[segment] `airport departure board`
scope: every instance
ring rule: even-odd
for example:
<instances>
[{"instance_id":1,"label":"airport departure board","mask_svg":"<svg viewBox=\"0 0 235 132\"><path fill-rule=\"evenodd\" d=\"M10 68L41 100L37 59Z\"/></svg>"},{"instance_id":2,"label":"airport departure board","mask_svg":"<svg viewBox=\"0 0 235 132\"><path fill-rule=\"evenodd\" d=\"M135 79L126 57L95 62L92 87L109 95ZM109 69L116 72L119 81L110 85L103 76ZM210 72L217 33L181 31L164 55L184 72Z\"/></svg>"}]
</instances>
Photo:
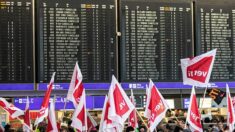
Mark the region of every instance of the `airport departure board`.
<instances>
[{"instance_id":1,"label":"airport departure board","mask_svg":"<svg viewBox=\"0 0 235 132\"><path fill-rule=\"evenodd\" d=\"M175 1L159 0L158 1L148 0L143 1L141 0L121 0L121 29L122 33L121 52L121 69L121 73L122 81L148 81L148 77L156 81L182 81L182 75L180 65L180 59L183 58L190 57L193 55L192 44L192 21L191 4L189 0L179 0Z\"/></svg>"},{"instance_id":2,"label":"airport departure board","mask_svg":"<svg viewBox=\"0 0 235 132\"><path fill-rule=\"evenodd\" d=\"M33 83L34 79L33 72L33 18L32 0L2 0L0 3L0 83Z\"/></svg>"},{"instance_id":3,"label":"airport departure board","mask_svg":"<svg viewBox=\"0 0 235 132\"><path fill-rule=\"evenodd\" d=\"M235 38L234 40L235 34L235 1L227 0L196 0L196 8L197 40L197 50L199 54L204 53L210 50L217 48L217 51L215 60L214 65L211 76L211 81L223 81L234 80L235 78L235 44L234 46Z\"/></svg>"},{"instance_id":4,"label":"airport departure board","mask_svg":"<svg viewBox=\"0 0 235 132\"><path fill-rule=\"evenodd\" d=\"M111 75L116 73L116 58L115 25L115 6L114 0L37 0L38 46L38 50L39 64L38 62L39 71L38 82L47 82L51 79L52 72L56 72L56 82L69 82L71 78L75 63L77 61L83 75L84 82L109 82L111 79Z\"/></svg>"}]
</instances>

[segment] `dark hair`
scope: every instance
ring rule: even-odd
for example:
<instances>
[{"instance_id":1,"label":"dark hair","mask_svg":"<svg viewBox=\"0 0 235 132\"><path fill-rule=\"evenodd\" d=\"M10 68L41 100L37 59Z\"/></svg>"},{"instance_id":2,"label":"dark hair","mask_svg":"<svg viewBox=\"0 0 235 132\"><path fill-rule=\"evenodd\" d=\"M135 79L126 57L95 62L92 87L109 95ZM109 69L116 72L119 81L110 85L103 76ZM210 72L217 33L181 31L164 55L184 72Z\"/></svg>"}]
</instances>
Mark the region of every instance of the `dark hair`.
<instances>
[{"instance_id":1,"label":"dark hair","mask_svg":"<svg viewBox=\"0 0 235 132\"><path fill-rule=\"evenodd\" d=\"M11 125L10 124L6 124L4 128L5 130L5 132L10 131Z\"/></svg>"},{"instance_id":2,"label":"dark hair","mask_svg":"<svg viewBox=\"0 0 235 132\"><path fill-rule=\"evenodd\" d=\"M134 128L132 126L128 126L126 129L126 132L134 131Z\"/></svg>"},{"instance_id":3,"label":"dark hair","mask_svg":"<svg viewBox=\"0 0 235 132\"><path fill-rule=\"evenodd\" d=\"M145 126L141 126L140 125L139 130L143 128L144 128L145 132L146 131L146 127Z\"/></svg>"},{"instance_id":4,"label":"dark hair","mask_svg":"<svg viewBox=\"0 0 235 132\"><path fill-rule=\"evenodd\" d=\"M69 120L68 122L68 126L71 126L72 122L72 120Z\"/></svg>"}]
</instances>

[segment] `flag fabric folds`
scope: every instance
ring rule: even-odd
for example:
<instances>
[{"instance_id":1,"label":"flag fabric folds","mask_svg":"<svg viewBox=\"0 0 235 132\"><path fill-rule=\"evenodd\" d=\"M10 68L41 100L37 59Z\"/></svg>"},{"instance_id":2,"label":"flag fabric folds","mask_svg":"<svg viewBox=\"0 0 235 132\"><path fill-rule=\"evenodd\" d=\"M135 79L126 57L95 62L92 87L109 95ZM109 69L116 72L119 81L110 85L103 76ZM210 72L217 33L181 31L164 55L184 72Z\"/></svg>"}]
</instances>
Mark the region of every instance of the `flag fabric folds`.
<instances>
[{"instance_id":1,"label":"flag fabric folds","mask_svg":"<svg viewBox=\"0 0 235 132\"><path fill-rule=\"evenodd\" d=\"M234 130L235 120L234 107L232 101L231 94L230 96L230 91L227 83L226 85L226 91L227 105L227 126L229 127L229 131L232 132Z\"/></svg>"},{"instance_id":2,"label":"flag fabric folds","mask_svg":"<svg viewBox=\"0 0 235 132\"><path fill-rule=\"evenodd\" d=\"M148 120L148 124L150 131L151 132L153 132L154 131L156 127L159 123L165 116L166 111L169 109L169 108L165 100L152 81L153 80L150 80L148 93L147 98L146 108L145 111L144 115Z\"/></svg>"},{"instance_id":3,"label":"flag fabric folds","mask_svg":"<svg viewBox=\"0 0 235 132\"><path fill-rule=\"evenodd\" d=\"M27 97L26 107L25 108L24 116L23 131L26 132L30 132L31 130L30 114L29 111L29 98Z\"/></svg>"},{"instance_id":4,"label":"flag fabric folds","mask_svg":"<svg viewBox=\"0 0 235 132\"><path fill-rule=\"evenodd\" d=\"M214 62L216 53L216 49L215 49L208 52L192 58L189 58L181 59L181 66L183 77L183 82L186 86L186 84L194 86L204 87L208 85L210 77Z\"/></svg>"},{"instance_id":5,"label":"flag fabric folds","mask_svg":"<svg viewBox=\"0 0 235 132\"><path fill-rule=\"evenodd\" d=\"M44 120L44 118L48 116L48 109L49 101L50 97L54 82L55 72L54 72L52 76L51 80L47 88L47 90L44 97L43 102L39 111L38 114L37 118L35 122L35 125L37 125Z\"/></svg>"},{"instance_id":6,"label":"flag fabric folds","mask_svg":"<svg viewBox=\"0 0 235 132\"><path fill-rule=\"evenodd\" d=\"M190 99L190 103L188 109L187 117L186 119L186 123L188 122L190 130L193 132L203 132L203 130L201 122L201 117L198 107L195 91L195 89L193 86Z\"/></svg>"},{"instance_id":7,"label":"flag fabric folds","mask_svg":"<svg viewBox=\"0 0 235 132\"><path fill-rule=\"evenodd\" d=\"M207 89L207 92L210 97L219 105L223 99L226 95L227 94L223 91L217 88L210 88L212 89Z\"/></svg>"},{"instance_id":8,"label":"flag fabric folds","mask_svg":"<svg viewBox=\"0 0 235 132\"><path fill-rule=\"evenodd\" d=\"M134 109L130 114L129 118L128 125L133 127L134 128L138 128L138 121L136 113L136 109ZM131 94L130 99L133 105L135 106L135 102L132 88L131 90Z\"/></svg>"},{"instance_id":9,"label":"flag fabric folds","mask_svg":"<svg viewBox=\"0 0 235 132\"><path fill-rule=\"evenodd\" d=\"M124 123L129 116L132 111L134 110L134 106L128 97L123 89L114 76L112 76L112 80L111 85L109 89L109 95L108 95L110 106L108 114L108 118L114 122L118 123L119 124L123 127L124 127Z\"/></svg>"},{"instance_id":10,"label":"flag fabric folds","mask_svg":"<svg viewBox=\"0 0 235 132\"><path fill-rule=\"evenodd\" d=\"M8 112L11 117L11 118L15 118L20 116L23 115L24 115L24 111L23 111L16 107L14 105L7 102L6 99L2 98L0 98L0 105L4 110Z\"/></svg>"},{"instance_id":11,"label":"flag fabric folds","mask_svg":"<svg viewBox=\"0 0 235 132\"><path fill-rule=\"evenodd\" d=\"M50 102L50 104L49 113L47 119L48 119L47 132L58 132L57 124L56 120L55 111L55 103L54 102L56 101L54 101Z\"/></svg>"},{"instance_id":12,"label":"flag fabric folds","mask_svg":"<svg viewBox=\"0 0 235 132\"><path fill-rule=\"evenodd\" d=\"M76 62L73 73L69 88L67 96L67 99L73 102L75 108L76 108L82 94L84 89L82 81L83 77L80 69L77 62Z\"/></svg>"},{"instance_id":13,"label":"flag fabric folds","mask_svg":"<svg viewBox=\"0 0 235 132\"><path fill-rule=\"evenodd\" d=\"M102 115L100 123L99 132L118 132L116 131L120 132L119 131L121 132L122 131L121 128L120 124L119 124L115 122L114 122L108 118L109 113L110 109L110 103L107 95L105 98L103 109L102 111Z\"/></svg>"},{"instance_id":14,"label":"flag fabric folds","mask_svg":"<svg viewBox=\"0 0 235 132\"><path fill-rule=\"evenodd\" d=\"M96 121L95 121L89 113L87 110L87 127L88 131L89 131L96 127L97 125Z\"/></svg>"},{"instance_id":15,"label":"flag fabric folds","mask_svg":"<svg viewBox=\"0 0 235 132\"><path fill-rule=\"evenodd\" d=\"M108 96L106 96L101 120L99 132L122 132L122 130L124 127L124 123L129 116L132 111L134 110L134 106L117 80L113 75L112 77L112 81L109 89L109 93Z\"/></svg>"},{"instance_id":16,"label":"flag fabric folds","mask_svg":"<svg viewBox=\"0 0 235 132\"><path fill-rule=\"evenodd\" d=\"M72 118L72 122L71 126L75 128L81 132L86 131L87 131L87 120L86 105L86 101L85 96L86 98L85 91L86 90L83 90L82 95L80 98L80 100L73 114Z\"/></svg>"}]
</instances>

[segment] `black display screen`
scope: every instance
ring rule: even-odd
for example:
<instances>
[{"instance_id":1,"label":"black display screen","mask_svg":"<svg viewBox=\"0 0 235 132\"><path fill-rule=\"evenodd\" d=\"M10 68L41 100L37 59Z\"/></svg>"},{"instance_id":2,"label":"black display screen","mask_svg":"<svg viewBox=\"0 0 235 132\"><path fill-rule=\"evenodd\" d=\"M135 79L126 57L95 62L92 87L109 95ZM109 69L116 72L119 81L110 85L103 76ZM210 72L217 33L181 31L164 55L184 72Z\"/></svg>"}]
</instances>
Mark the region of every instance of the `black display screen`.
<instances>
[{"instance_id":1,"label":"black display screen","mask_svg":"<svg viewBox=\"0 0 235 132\"><path fill-rule=\"evenodd\" d=\"M121 73L122 81L148 81L148 77L156 81L182 81L182 76L180 64L180 58L191 57L193 53L192 46L192 22L191 3L188 1L178 0L180 1L154 1L146 0L148 1L136 0L123 0L121 3L121 25L122 29L121 58L122 69Z\"/></svg>"},{"instance_id":2,"label":"black display screen","mask_svg":"<svg viewBox=\"0 0 235 132\"><path fill-rule=\"evenodd\" d=\"M113 0L38 0L37 6L38 24L38 45L39 71L38 82L47 82L51 79L52 72L56 72L56 82L69 82L71 78L75 63L77 61L83 75L83 80L86 82L109 82L111 79L111 75L116 73L116 53L115 30L115 5Z\"/></svg>"},{"instance_id":3,"label":"black display screen","mask_svg":"<svg viewBox=\"0 0 235 132\"><path fill-rule=\"evenodd\" d=\"M0 83L34 83L33 68L33 17L32 0L5 0L0 2Z\"/></svg>"},{"instance_id":4,"label":"black display screen","mask_svg":"<svg viewBox=\"0 0 235 132\"><path fill-rule=\"evenodd\" d=\"M217 48L217 51L215 60L214 65L211 76L211 81L226 81L235 79L235 52L234 54L235 48L234 42L235 30L235 6L234 8L235 1L227 0L211 0L207 1L201 0L196 1L196 8L197 40L197 48L198 54L204 53L210 50Z\"/></svg>"}]
</instances>

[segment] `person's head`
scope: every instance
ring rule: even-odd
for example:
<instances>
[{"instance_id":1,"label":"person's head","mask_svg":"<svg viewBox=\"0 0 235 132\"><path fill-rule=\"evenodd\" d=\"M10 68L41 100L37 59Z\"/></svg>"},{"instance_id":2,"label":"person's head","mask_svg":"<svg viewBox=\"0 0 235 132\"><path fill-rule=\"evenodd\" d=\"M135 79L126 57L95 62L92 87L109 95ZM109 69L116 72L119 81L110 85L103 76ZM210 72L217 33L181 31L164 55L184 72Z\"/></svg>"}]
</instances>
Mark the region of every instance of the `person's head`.
<instances>
[{"instance_id":1,"label":"person's head","mask_svg":"<svg viewBox=\"0 0 235 132\"><path fill-rule=\"evenodd\" d=\"M65 126L61 126L60 131L61 132L68 132L68 128Z\"/></svg>"},{"instance_id":2,"label":"person's head","mask_svg":"<svg viewBox=\"0 0 235 132\"><path fill-rule=\"evenodd\" d=\"M223 122L219 121L217 124L218 128L221 130L225 129L224 128Z\"/></svg>"},{"instance_id":3,"label":"person's head","mask_svg":"<svg viewBox=\"0 0 235 132\"><path fill-rule=\"evenodd\" d=\"M68 123L68 127L70 127L72 123L72 120L69 120Z\"/></svg>"},{"instance_id":4,"label":"person's head","mask_svg":"<svg viewBox=\"0 0 235 132\"><path fill-rule=\"evenodd\" d=\"M132 126L128 126L126 129L126 132L134 132L134 128Z\"/></svg>"},{"instance_id":5,"label":"person's head","mask_svg":"<svg viewBox=\"0 0 235 132\"><path fill-rule=\"evenodd\" d=\"M9 131L11 127L11 125L10 124L6 124L4 128L6 130L4 131Z\"/></svg>"},{"instance_id":6,"label":"person's head","mask_svg":"<svg viewBox=\"0 0 235 132\"><path fill-rule=\"evenodd\" d=\"M140 126L139 128L139 132L146 132L146 128L144 126Z\"/></svg>"}]
</instances>

